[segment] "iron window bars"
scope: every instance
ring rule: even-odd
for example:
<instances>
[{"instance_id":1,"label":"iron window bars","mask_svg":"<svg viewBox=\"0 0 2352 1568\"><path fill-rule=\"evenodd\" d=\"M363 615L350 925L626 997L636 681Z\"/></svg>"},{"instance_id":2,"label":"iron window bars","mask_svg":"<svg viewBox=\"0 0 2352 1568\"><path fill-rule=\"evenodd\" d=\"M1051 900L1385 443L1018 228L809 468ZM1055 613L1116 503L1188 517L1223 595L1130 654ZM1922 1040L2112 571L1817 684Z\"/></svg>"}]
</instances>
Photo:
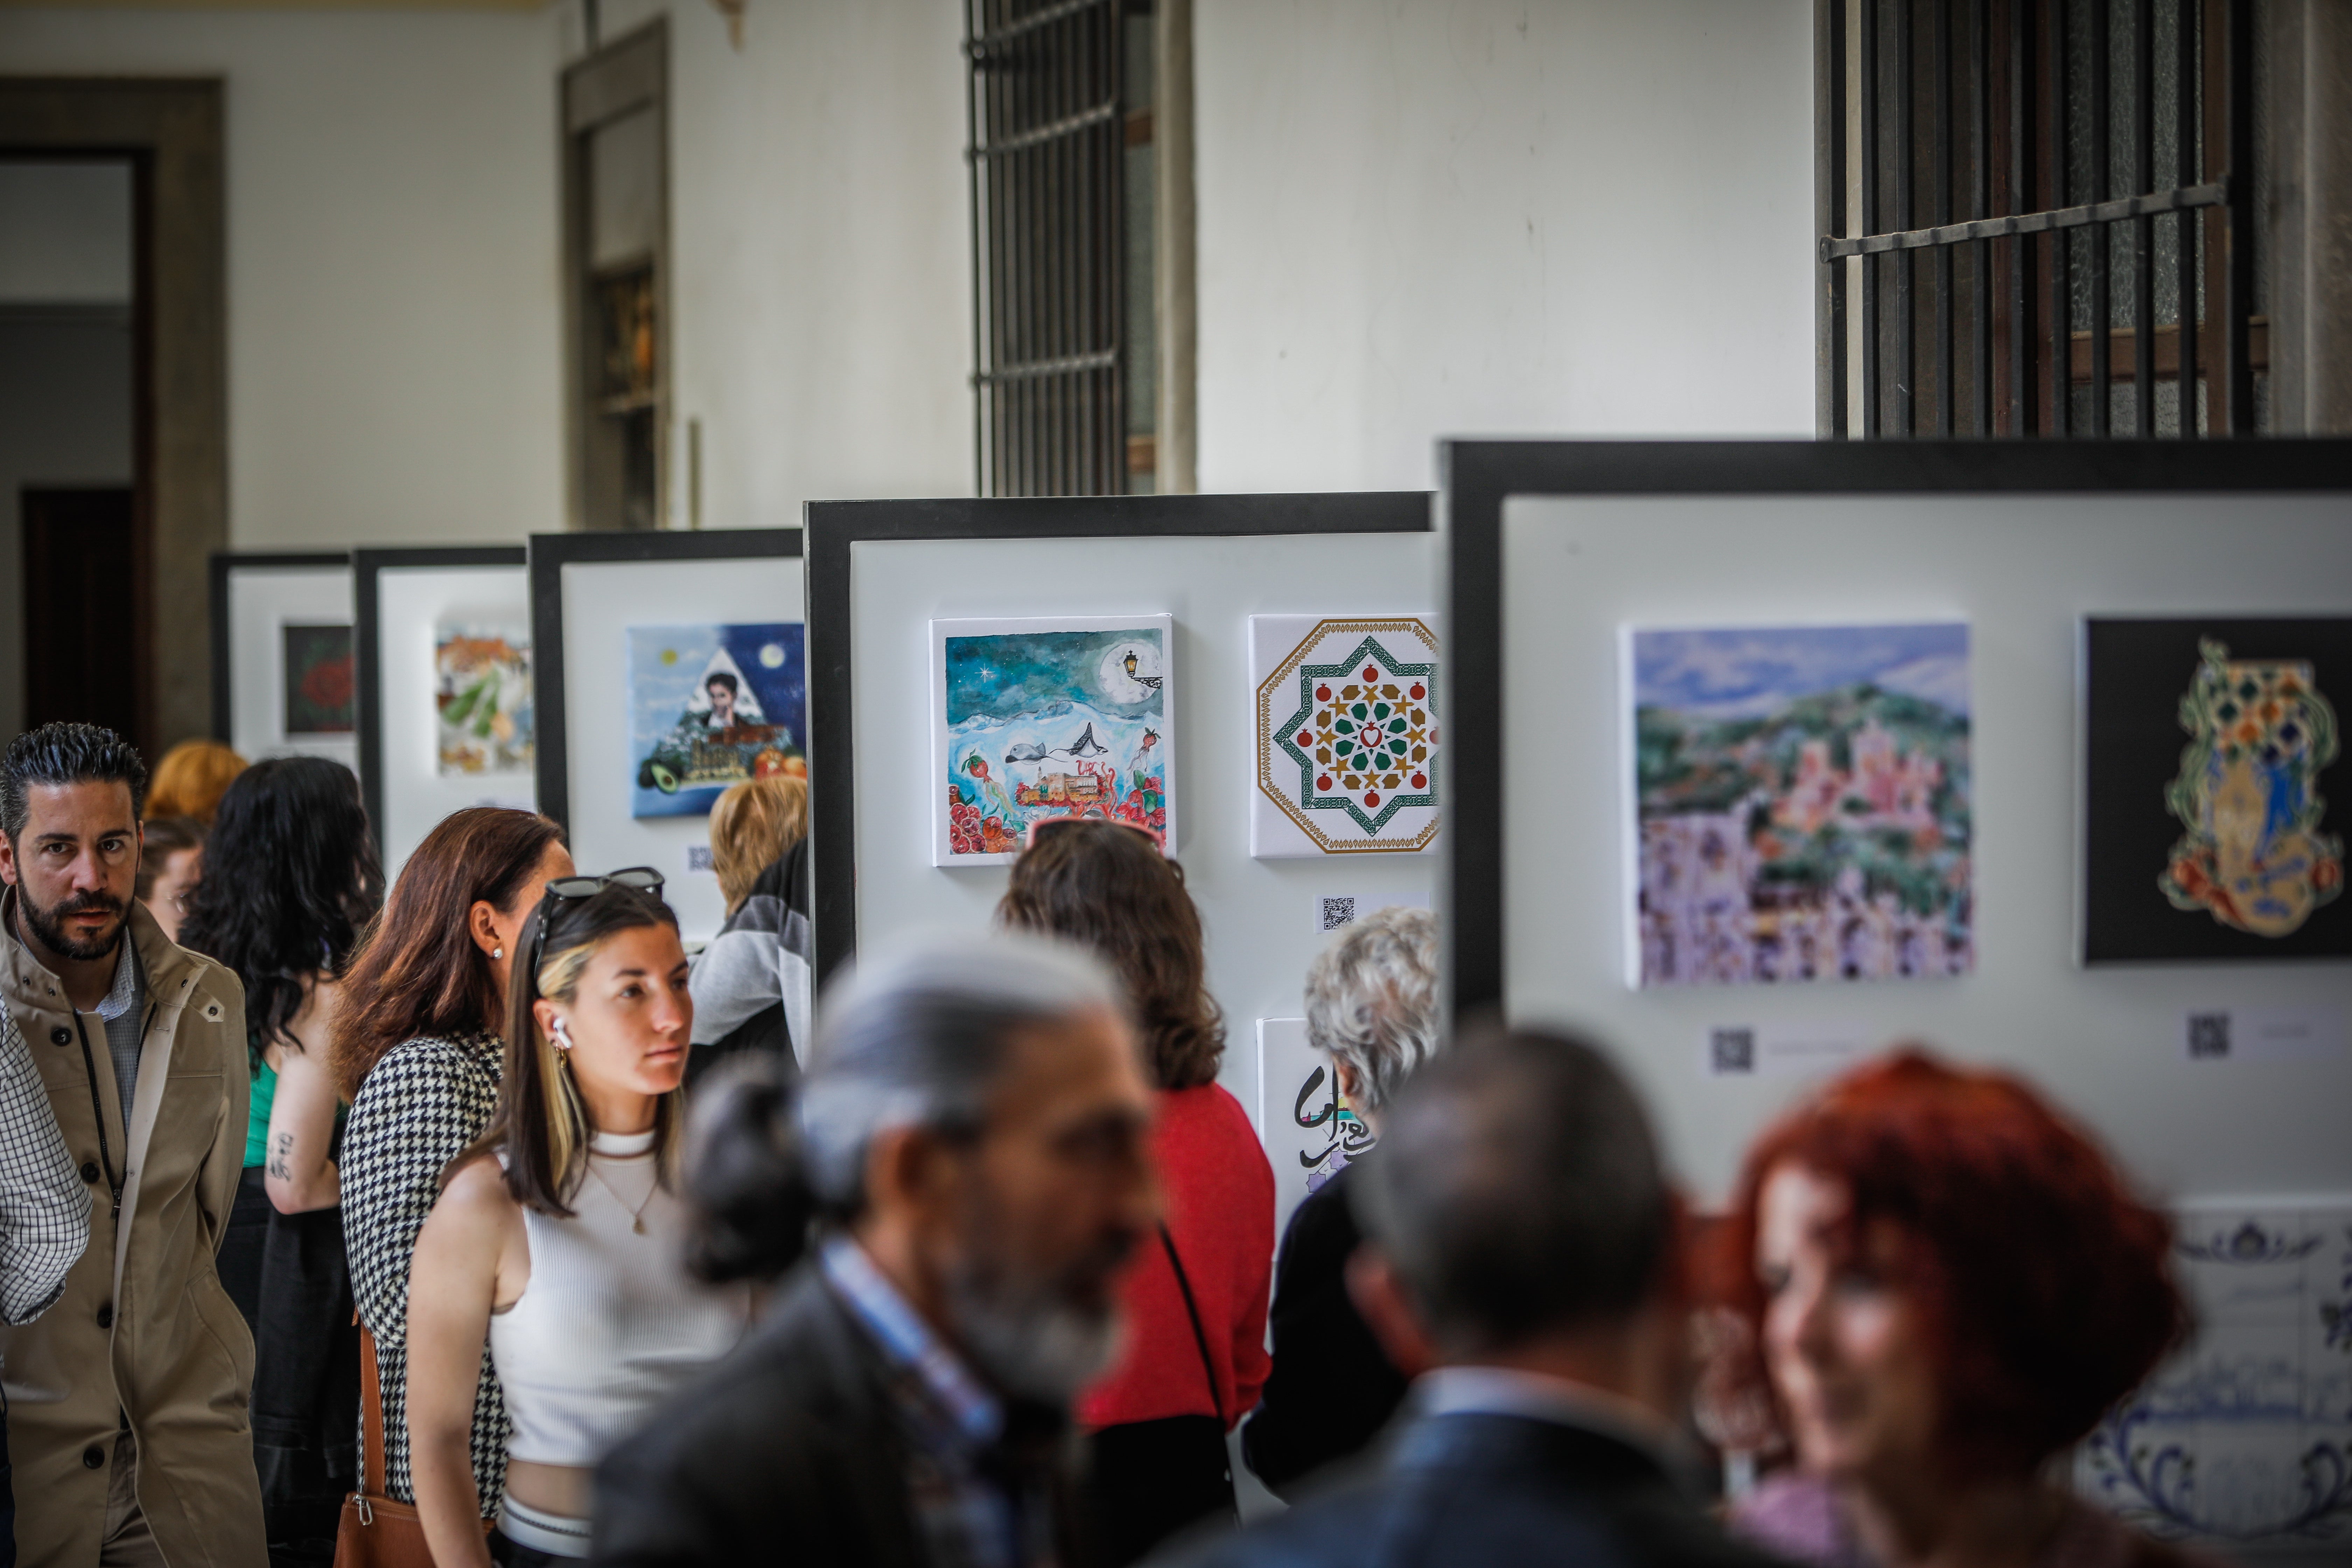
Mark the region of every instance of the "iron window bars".
<instances>
[{"instance_id":1,"label":"iron window bars","mask_svg":"<svg viewBox=\"0 0 2352 1568\"><path fill-rule=\"evenodd\" d=\"M983 497L1121 493L1129 488L1124 355L1122 9L1117 0L965 0L973 268L977 479Z\"/></svg>"},{"instance_id":2,"label":"iron window bars","mask_svg":"<svg viewBox=\"0 0 2352 1568\"><path fill-rule=\"evenodd\" d=\"M2253 0L1816 0L1816 216L1819 238L1817 423L1822 436L2197 436L2255 431L2255 371L2266 347L2255 312ZM2158 380L2177 385L2176 412L2159 429ZM2118 278L2129 299L2129 325L2116 323ZM2129 412L2117 418L2116 388L2128 379ZM1922 257L1931 268L1922 321Z\"/></svg>"}]
</instances>

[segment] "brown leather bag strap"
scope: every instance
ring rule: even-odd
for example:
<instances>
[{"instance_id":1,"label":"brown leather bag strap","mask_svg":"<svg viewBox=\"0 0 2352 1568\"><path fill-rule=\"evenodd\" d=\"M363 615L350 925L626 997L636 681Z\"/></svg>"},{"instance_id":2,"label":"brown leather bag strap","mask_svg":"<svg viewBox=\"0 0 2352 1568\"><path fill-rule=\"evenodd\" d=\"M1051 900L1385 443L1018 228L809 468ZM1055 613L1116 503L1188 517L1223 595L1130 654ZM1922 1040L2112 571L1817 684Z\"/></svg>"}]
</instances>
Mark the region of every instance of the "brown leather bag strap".
<instances>
[{"instance_id":1,"label":"brown leather bag strap","mask_svg":"<svg viewBox=\"0 0 2352 1568\"><path fill-rule=\"evenodd\" d=\"M374 1336L354 1310L354 1322L359 1326L362 1382L362 1441L358 1461L357 1490L367 1494L371 1451L385 1468L385 1473L379 1480L375 1495L388 1495L388 1455L385 1446L379 1368Z\"/></svg>"}]
</instances>

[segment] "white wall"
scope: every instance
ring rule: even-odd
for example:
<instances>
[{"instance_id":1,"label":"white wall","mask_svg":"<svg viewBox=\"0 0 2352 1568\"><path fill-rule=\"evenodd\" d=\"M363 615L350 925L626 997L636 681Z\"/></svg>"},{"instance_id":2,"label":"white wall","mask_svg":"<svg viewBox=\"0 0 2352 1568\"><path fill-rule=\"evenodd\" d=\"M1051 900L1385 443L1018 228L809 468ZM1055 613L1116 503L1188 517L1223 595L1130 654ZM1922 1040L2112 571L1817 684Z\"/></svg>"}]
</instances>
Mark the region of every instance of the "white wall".
<instances>
[{"instance_id":1,"label":"white wall","mask_svg":"<svg viewBox=\"0 0 2352 1568\"><path fill-rule=\"evenodd\" d=\"M748 8L741 50L730 47L723 17L705 0L667 5L605 0L601 36L609 42L665 10L670 22L675 399L673 518L686 522L687 420L702 422L704 527L798 526L803 500L971 493L971 286L961 29L955 6L929 0L765 0ZM582 49L576 4L558 7L567 59Z\"/></svg>"},{"instance_id":2,"label":"white wall","mask_svg":"<svg viewBox=\"0 0 2352 1568\"><path fill-rule=\"evenodd\" d=\"M231 538L239 548L515 539L562 524L554 27L546 13L53 10L0 8L0 56L12 74L220 75L226 82Z\"/></svg>"},{"instance_id":3,"label":"white wall","mask_svg":"<svg viewBox=\"0 0 2352 1568\"><path fill-rule=\"evenodd\" d=\"M1433 485L1433 442L1445 435L1811 434L1812 417L1811 6L1802 0L1195 0L1201 479L1204 490L1293 489Z\"/></svg>"}]
</instances>

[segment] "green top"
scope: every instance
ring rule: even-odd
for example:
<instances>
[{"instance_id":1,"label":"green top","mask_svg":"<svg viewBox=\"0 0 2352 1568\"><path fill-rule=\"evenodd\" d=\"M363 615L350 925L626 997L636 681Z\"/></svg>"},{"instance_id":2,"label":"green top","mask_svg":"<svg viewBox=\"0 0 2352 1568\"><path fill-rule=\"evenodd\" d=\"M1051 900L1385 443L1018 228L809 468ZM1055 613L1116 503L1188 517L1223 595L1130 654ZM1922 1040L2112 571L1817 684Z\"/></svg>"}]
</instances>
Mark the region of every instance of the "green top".
<instances>
[{"instance_id":1,"label":"green top","mask_svg":"<svg viewBox=\"0 0 2352 1568\"><path fill-rule=\"evenodd\" d=\"M278 1075L260 1052L248 1047L251 1079L247 1134L244 1158L244 1166L250 1168L261 1166L266 1163L268 1137Z\"/></svg>"},{"instance_id":2,"label":"green top","mask_svg":"<svg viewBox=\"0 0 2352 1568\"><path fill-rule=\"evenodd\" d=\"M244 1163L247 1169L266 1164L268 1131L278 1074L268 1062L262 1052L249 1037L248 1047L250 1073L249 1113ZM339 1100L336 1107L334 1138L331 1152L338 1153L343 1127L350 1107Z\"/></svg>"}]
</instances>

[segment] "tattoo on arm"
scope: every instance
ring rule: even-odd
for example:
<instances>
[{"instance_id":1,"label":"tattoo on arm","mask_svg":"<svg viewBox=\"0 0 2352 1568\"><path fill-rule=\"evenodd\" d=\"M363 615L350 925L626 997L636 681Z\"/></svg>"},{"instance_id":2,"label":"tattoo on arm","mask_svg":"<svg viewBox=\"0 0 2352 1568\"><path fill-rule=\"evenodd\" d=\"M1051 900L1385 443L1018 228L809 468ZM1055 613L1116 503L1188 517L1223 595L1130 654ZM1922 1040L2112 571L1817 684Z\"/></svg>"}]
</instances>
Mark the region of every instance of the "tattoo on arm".
<instances>
[{"instance_id":1,"label":"tattoo on arm","mask_svg":"<svg viewBox=\"0 0 2352 1568\"><path fill-rule=\"evenodd\" d=\"M275 1152L267 1167L267 1173L280 1180L292 1180L290 1159L296 1136L291 1131L280 1133L276 1141Z\"/></svg>"}]
</instances>

